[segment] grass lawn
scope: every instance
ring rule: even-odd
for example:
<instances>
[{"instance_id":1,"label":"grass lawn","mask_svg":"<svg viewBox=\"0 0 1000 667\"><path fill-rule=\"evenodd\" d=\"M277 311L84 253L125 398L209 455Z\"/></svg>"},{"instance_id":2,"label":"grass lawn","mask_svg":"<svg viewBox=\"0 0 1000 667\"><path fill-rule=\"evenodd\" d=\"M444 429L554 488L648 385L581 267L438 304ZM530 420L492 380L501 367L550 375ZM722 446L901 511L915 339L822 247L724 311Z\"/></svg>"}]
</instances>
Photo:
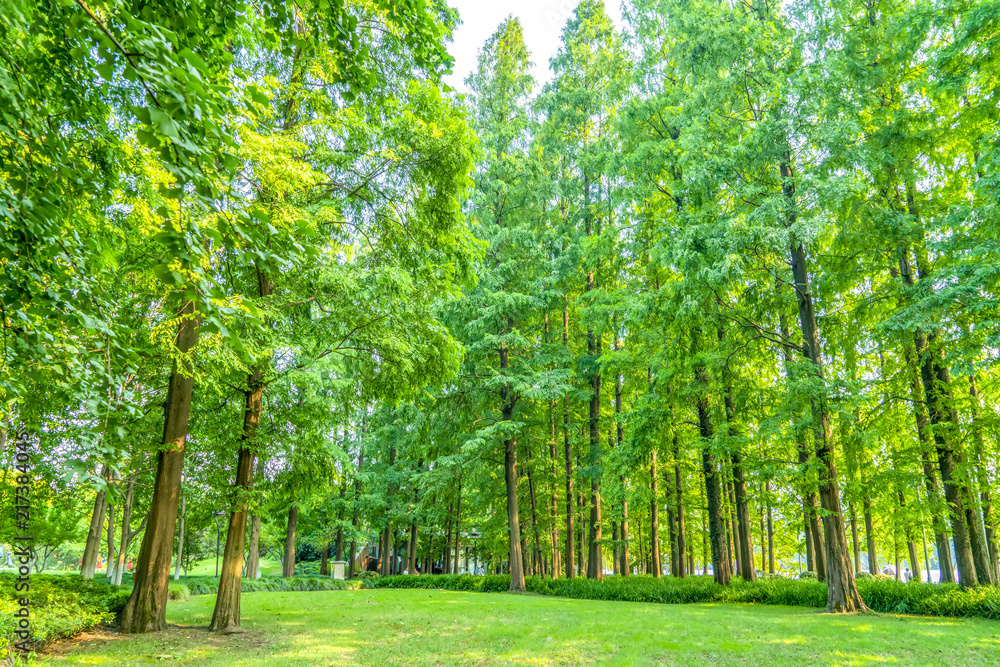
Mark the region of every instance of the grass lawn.
<instances>
[{"instance_id":1,"label":"grass lawn","mask_svg":"<svg viewBox=\"0 0 1000 667\"><path fill-rule=\"evenodd\" d=\"M320 665L551 665L601 664L616 665L872 665L1000 665L1000 623L991 621L882 615L830 616L805 608L741 605L668 605L593 601L525 595L379 589L375 590L243 594L243 634L216 637L205 630L213 610L214 596L199 596L169 605L167 618L175 626L165 632L135 638L112 634L61 644L54 653L41 657L44 665L119 666L161 664L309 667Z\"/></svg>"},{"instance_id":2,"label":"grass lawn","mask_svg":"<svg viewBox=\"0 0 1000 667\"><path fill-rule=\"evenodd\" d=\"M214 576L216 572L216 560L214 554L212 557L204 560L193 562L186 576ZM282 571L281 562L273 559L260 559L261 574L264 576L280 576ZM221 569L221 556L220 554L219 566ZM173 570L171 567L171 577Z\"/></svg>"}]
</instances>

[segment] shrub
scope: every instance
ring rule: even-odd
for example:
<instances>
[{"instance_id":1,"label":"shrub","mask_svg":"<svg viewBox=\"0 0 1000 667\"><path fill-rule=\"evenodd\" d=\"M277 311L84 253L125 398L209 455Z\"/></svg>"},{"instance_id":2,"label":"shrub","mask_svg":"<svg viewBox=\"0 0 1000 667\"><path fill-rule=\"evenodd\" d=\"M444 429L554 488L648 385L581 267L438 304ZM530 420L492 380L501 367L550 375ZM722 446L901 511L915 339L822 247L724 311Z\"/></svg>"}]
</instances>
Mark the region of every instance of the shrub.
<instances>
[{"instance_id":1,"label":"shrub","mask_svg":"<svg viewBox=\"0 0 1000 667\"><path fill-rule=\"evenodd\" d=\"M184 583L173 581L168 582L168 598L171 600L187 600L191 595L190 588Z\"/></svg>"},{"instance_id":2,"label":"shrub","mask_svg":"<svg viewBox=\"0 0 1000 667\"><path fill-rule=\"evenodd\" d=\"M349 587L346 582L328 577L296 577L292 578L270 577L263 577L255 580L246 578L241 579L241 591L245 593L252 592L279 592L333 590L344 590ZM184 577L182 582L189 590L189 595L201 595L218 593L219 580L214 577Z\"/></svg>"},{"instance_id":3,"label":"shrub","mask_svg":"<svg viewBox=\"0 0 1000 667\"><path fill-rule=\"evenodd\" d=\"M817 579L817 573L810 570L804 570L799 573L798 578L802 580L810 579L815 580Z\"/></svg>"},{"instance_id":4,"label":"shrub","mask_svg":"<svg viewBox=\"0 0 1000 667\"><path fill-rule=\"evenodd\" d=\"M37 649L56 639L72 636L102 623L111 622L126 602L129 592L100 581L87 580L77 574L36 574L31 576L28 597L31 608L31 619L33 648ZM15 592L13 573L0 574L0 644L14 642L16 626L14 613L19 607L17 600L23 594Z\"/></svg>"},{"instance_id":5,"label":"shrub","mask_svg":"<svg viewBox=\"0 0 1000 667\"><path fill-rule=\"evenodd\" d=\"M586 599L678 604L691 603L740 603L797 606L821 608L826 606L827 585L813 578L763 577L755 582L747 582L737 577L727 586L717 585L711 577L693 576L682 579L642 575L629 577L609 576L600 581L583 578L552 580L526 576L526 590L537 594ZM868 608L879 612L1000 619L1000 587L982 587L966 591L953 584L902 583L891 578L859 577L858 590ZM509 590L509 575L480 576L460 575L401 575L371 579L365 582L365 588L417 588L485 592L501 592Z\"/></svg>"}]
</instances>

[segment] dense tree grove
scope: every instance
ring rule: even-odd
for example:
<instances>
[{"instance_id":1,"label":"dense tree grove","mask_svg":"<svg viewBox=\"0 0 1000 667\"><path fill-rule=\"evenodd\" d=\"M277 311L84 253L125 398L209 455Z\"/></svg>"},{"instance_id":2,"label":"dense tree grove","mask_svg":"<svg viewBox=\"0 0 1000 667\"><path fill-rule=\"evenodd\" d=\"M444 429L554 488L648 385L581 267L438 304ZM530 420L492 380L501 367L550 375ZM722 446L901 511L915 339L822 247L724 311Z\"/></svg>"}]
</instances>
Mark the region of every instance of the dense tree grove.
<instances>
[{"instance_id":1,"label":"dense tree grove","mask_svg":"<svg viewBox=\"0 0 1000 667\"><path fill-rule=\"evenodd\" d=\"M317 0L245 3L5 0L0 31L1 493L8 508L18 485L12 440L30 442L36 570L64 561L94 578L99 558L117 583L131 562L135 585L121 618L126 633L164 628L168 581L223 542L213 631L239 626L241 577L259 578L261 558L280 560L284 576L346 560L348 573L509 572L511 590L525 590L525 577L712 576L719 583L807 571L827 584L827 611L862 611L855 577L883 572L972 586L1000 584L995 497L1000 491L1000 4L996 0L912 2L841 0L627 0L620 31L597 0L582 0L565 25L549 83L534 82L519 19L508 18L485 43L464 94L442 84L456 13L441 0ZM0 516L0 543L10 544L17 526L8 512Z\"/></svg>"}]
</instances>

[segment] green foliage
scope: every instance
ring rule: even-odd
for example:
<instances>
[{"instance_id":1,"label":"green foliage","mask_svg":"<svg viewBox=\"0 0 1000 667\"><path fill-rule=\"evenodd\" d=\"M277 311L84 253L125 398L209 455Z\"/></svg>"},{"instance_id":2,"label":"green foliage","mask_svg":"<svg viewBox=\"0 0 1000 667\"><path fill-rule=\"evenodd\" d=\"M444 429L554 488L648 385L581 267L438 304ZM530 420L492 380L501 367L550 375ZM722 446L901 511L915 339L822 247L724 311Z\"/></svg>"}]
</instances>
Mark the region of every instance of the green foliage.
<instances>
[{"instance_id":1,"label":"green foliage","mask_svg":"<svg viewBox=\"0 0 1000 667\"><path fill-rule=\"evenodd\" d=\"M351 587L348 582L327 577L293 577L289 578L273 577L263 577L255 580L245 578L241 579L241 591L246 593L255 592L279 592L333 590L346 590ZM202 595L213 594L218 591L219 580L214 577L184 577L182 583L190 595Z\"/></svg>"},{"instance_id":2,"label":"green foliage","mask_svg":"<svg viewBox=\"0 0 1000 667\"><path fill-rule=\"evenodd\" d=\"M54 575L38 574L31 576L28 597L30 606L33 646L35 650L57 639L71 636L101 624L112 622L127 600L128 592L101 582L88 581L77 575ZM16 620L13 615L20 595L14 589L15 574L0 573L0 637L13 643Z\"/></svg>"}]
</instances>

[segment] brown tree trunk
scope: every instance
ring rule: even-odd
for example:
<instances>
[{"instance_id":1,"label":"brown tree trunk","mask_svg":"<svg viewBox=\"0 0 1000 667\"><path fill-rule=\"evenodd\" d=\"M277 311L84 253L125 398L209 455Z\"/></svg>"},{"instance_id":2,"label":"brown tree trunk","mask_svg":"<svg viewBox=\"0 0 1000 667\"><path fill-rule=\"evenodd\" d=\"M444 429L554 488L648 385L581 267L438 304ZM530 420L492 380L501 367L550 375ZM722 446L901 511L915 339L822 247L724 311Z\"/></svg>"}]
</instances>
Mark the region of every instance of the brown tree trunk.
<instances>
[{"instance_id":1,"label":"brown tree trunk","mask_svg":"<svg viewBox=\"0 0 1000 667\"><path fill-rule=\"evenodd\" d=\"M856 574L861 572L860 559L859 534L857 523L857 516L855 507L853 503L849 501L849 510L850 524L852 537L854 564L854 569Z\"/></svg>"},{"instance_id":2,"label":"brown tree trunk","mask_svg":"<svg viewBox=\"0 0 1000 667\"><path fill-rule=\"evenodd\" d=\"M178 522L176 562L173 580L179 580L182 566L182 562L185 531L186 505L186 497L182 496L180 500L180 510Z\"/></svg>"},{"instance_id":3,"label":"brown tree trunk","mask_svg":"<svg viewBox=\"0 0 1000 667\"><path fill-rule=\"evenodd\" d=\"M697 402L699 433L702 440L702 468L705 479L705 487L707 504L706 508L714 582L724 585L729 585L732 576L727 555L726 534L722 503L722 484L715 455L711 452L711 445L714 435L709 402L709 380L705 366L698 366L695 370L696 381L700 384ZM692 354L698 354L697 337Z\"/></svg>"},{"instance_id":4,"label":"brown tree trunk","mask_svg":"<svg viewBox=\"0 0 1000 667\"><path fill-rule=\"evenodd\" d=\"M244 420L236 469L234 495L230 512L218 592L210 630L218 632L240 625L240 596L249 502L252 487L255 459L254 442L262 412L263 368L258 364L248 376L245 397ZM259 271L261 297L271 294L270 284ZM294 573L294 549L293 545L292 560Z\"/></svg>"},{"instance_id":5,"label":"brown tree trunk","mask_svg":"<svg viewBox=\"0 0 1000 667\"><path fill-rule=\"evenodd\" d=\"M286 536L282 572L282 577L287 578L294 577L295 569L296 547L296 532L298 513L298 506L293 502L289 510L286 528Z\"/></svg>"},{"instance_id":6,"label":"brown tree trunk","mask_svg":"<svg viewBox=\"0 0 1000 667\"><path fill-rule=\"evenodd\" d=\"M115 506L110 503L108 507L107 528L107 559L105 576L110 582L114 573L115 549L114 539L115 525Z\"/></svg>"},{"instance_id":7,"label":"brown tree trunk","mask_svg":"<svg viewBox=\"0 0 1000 667\"><path fill-rule=\"evenodd\" d=\"M812 456L803 432L795 433L799 467L802 477L802 493L805 524L805 540L808 569L816 572L818 580L824 581L826 573L823 536L818 511L819 502L816 493L812 488L811 474L809 468ZM785 368L790 384L794 381L792 355L788 346L782 346ZM792 340L784 313L779 313L780 332L785 340Z\"/></svg>"},{"instance_id":8,"label":"brown tree trunk","mask_svg":"<svg viewBox=\"0 0 1000 667\"><path fill-rule=\"evenodd\" d=\"M865 524L869 569L869 573L874 575L879 573L878 559L876 551L870 500L866 494L863 500L863 504Z\"/></svg>"},{"instance_id":9,"label":"brown tree trunk","mask_svg":"<svg viewBox=\"0 0 1000 667\"><path fill-rule=\"evenodd\" d=\"M510 590L516 592L525 592L525 584L521 545L521 538L519 522L517 484L517 444L515 439L509 438L504 442L505 456L505 479L507 499L507 510L509 534ZM509 419L510 415L505 406L505 418Z\"/></svg>"},{"instance_id":10,"label":"brown tree trunk","mask_svg":"<svg viewBox=\"0 0 1000 667\"><path fill-rule=\"evenodd\" d=\"M731 455L735 512L737 558L738 574L746 581L756 581L756 574L753 559L753 552L746 484L741 455L737 443ZM731 387L727 387L725 397L725 407L730 436L735 439L740 435L735 422L735 404Z\"/></svg>"},{"instance_id":11,"label":"brown tree trunk","mask_svg":"<svg viewBox=\"0 0 1000 667\"><path fill-rule=\"evenodd\" d=\"M588 553L587 578L603 580L603 571L601 511L600 473L592 473L591 486L590 520L588 527ZM588 332L588 352L594 361L595 366L591 373L591 388L592 392L589 409L590 451L590 465L595 468L600 465L600 409L601 377L595 361L601 355L601 345L592 328ZM593 287L593 271L588 276L588 290Z\"/></svg>"},{"instance_id":12,"label":"brown tree trunk","mask_svg":"<svg viewBox=\"0 0 1000 667\"><path fill-rule=\"evenodd\" d=\"M570 428L568 404L568 397L564 396L562 400L563 414L563 429L566 484L566 532L565 551L566 575L568 579L573 579L575 575L575 565L576 561L574 550L576 535L574 524L574 491L570 434ZM568 336L569 324L568 305L564 305L563 318L563 344L565 349L568 344Z\"/></svg>"},{"instance_id":13,"label":"brown tree trunk","mask_svg":"<svg viewBox=\"0 0 1000 667\"><path fill-rule=\"evenodd\" d=\"M96 564L98 558L107 508L107 494L105 489L97 492L81 566L81 575L86 579L93 579L96 573ZM103 465L101 474L106 483L109 476L109 468Z\"/></svg>"},{"instance_id":14,"label":"brown tree trunk","mask_svg":"<svg viewBox=\"0 0 1000 667\"><path fill-rule=\"evenodd\" d=\"M261 517L258 515L253 515L250 520L250 533L247 551L247 558L246 575L248 579L255 580L260 578L260 547Z\"/></svg>"},{"instance_id":15,"label":"brown tree trunk","mask_svg":"<svg viewBox=\"0 0 1000 667\"><path fill-rule=\"evenodd\" d=\"M867 610L857 590L849 555L844 519L841 507L838 474L832 440L832 431L825 396L820 395L812 398L813 417L815 438L815 452L821 466L819 485L820 502L825 512L823 518L827 591L827 612L854 612ZM799 318L805 357L811 362L816 379L823 379L822 356L804 245L793 237L789 250L796 295L799 307ZM785 153L780 167L783 194L788 205L787 218L789 229L794 229L796 220L796 206L795 183L790 153Z\"/></svg>"},{"instance_id":16,"label":"brown tree trunk","mask_svg":"<svg viewBox=\"0 0 1000 667\"><path fill-rule=\"evenodd\" d=\"M676 508L677 537L678 549L680 555L676 576L680 578L684 578L686 574L684 561L685 547L686 547L682 471L681 471L679 438L675 430L674 439L674 456L675 460L674 473Z\"/></svg>"},{"instance_id":17,"label":"brown tree trunk","mask_svg":"<svg viewBox=\"0 0 1000 667\"><path fill-rule=\"evenodd\" d=\"M767 495L767 521L768 565L768 572L772 575L776 573L775 564L773 536L774 538L772 506L770 499L770 487L769 481L765 483L765 488Z\"/></svg>"},{"instance_id":18,"label":"brown tree trunk","mask_svg":"<svg viewBox=\"0 0 1000 667\"><path fill-rule=\"evenodd\" d=\"M622 576L630 576L629 532L629 508L627 498L623 498L623 518L620 527L620 537L622 541L622 546L620 554L621 562L620 568Z\"/></svg>"},{"instance_id":19,"label":"brown tree trunk","mask_svg":"<svg viewBox=\"0 0 1000 667\"><path fill-rule=\"evenodd\" d=\"M986 543L991 574L994 579L994 584L1000 582L1000 557L998 553L996 519L993 514L989 470L983 462L987 460L980 416L980 402L976 375L969 375L970 389L970 405L972 416L974 451L974 459L979 489Z\"/></svg>"},{"instance_id":20,"label":"brown tree trunk","mask_svg":"<svg viewBox=\"0 0 1000 667\"><path fill-rule=\"evenodd\" d=\"M739 561L740 569L740 576L746 581L757 581L756 573L754 564L752 538L746 485L741 456L737 450L732 455L732 459L738 526L740 553Z\"/></svg>"},{"instance_id":21,"label":"brown tree trunk","mask_svg":"<svg viewBox=\"0 0 1000 667\"><path fill-rule=\"evenodd\" d=\"M236 496L233 500L233 507L230 513L219 583L219 587L210 630L216 632L240 625L240 601L244 548L247 524L249 495L252 484L254 454L247 437L239 451L235 484ZM252 389L248 392L244 431L252 437L260 412L260 392ZM294 545L290 558L294 570ZM246 422L255 418L248 432ZM294 541L294 527L291 526L292 534ZM286 547L286 561L289 553ZM255 399L250 396L256 394Z\"/></svg>"},{"instance_id":22,"label":"brown tree trunk","mask_svg":"<svg viewBox=\"0 0 1000 667\"><path fill-rule=\"evenodd\" d=\"M660 549L658 503L658 478L657 455L655 447L651 452L650 475L650 488L651 494L650 509L651 513L650 520L650 540L651 568L654 578L659 578L662 573L662 566Z\"/></svg>"},{"instance_id":23,"label":"brown tree trunk","mask_svg":"<svg viewBox=\"0 0 1000 667\"><path fill-rule=\"evenodd\" d=\"M454 536L455 534L454 568L453 573L458 575L460 568L459 556L461 541L461 505L462 477L462 473L459 471L457 494L455 527Z\"/></svg>"},{"instance_id":24,"label":"brown tree trunk","mask_svg":"<svg viewBox=\"0 0 1000 667\"><path fill-rule=\"evenodd\" d=\"M112 585L120 586L126 566L127 554L133 539L144 528L146 519L143 520L138 529L131 531L131 516L134 503L134 489L137 473L133 473L128 480L122 508L122 529L118 554ZM180 530L183 530L183 510L180 522ZM178 537L179 549L183 538L181 533Z\"/></svg>"},{"instance_id":25,"label":"brown tree trunk","mask_svg":"<svg viewBox=\"0 0 1000 667\"><path fill-rule=\"evenodd\" d=\"M536 564L533 569L535 574L544 577L546 573L544 565L545 561L542 557L542 550L538 518L537 505L537 501L534 481L531 446L529 442L526 451L526 467L529 486L529 498L531 506L532 526L534 540L535 544L534 549L534 559Z\"/></svg>"},{"instance_id":26,"label":"brown tree trunk","mask_svg":"<svg viewBox=\"0 0 1000 667\"><path fill-rule=\"evenodd\" d=\"M158 454L158 462L149 517L134 572L134 584L132 592L120 616L120 628L123 633L138 633L162 630L166 627L165 616L168 593L167 587L172 556L185 447L193 388L193 370L189 362L183 361L183 369L176 361L169 382L162 444L164 448ZM197 344L198 322L193 302L188 302L181 311L183 319L178 328L176 344L179 353L186 356Z\"/></svg>"}]
</instances>

